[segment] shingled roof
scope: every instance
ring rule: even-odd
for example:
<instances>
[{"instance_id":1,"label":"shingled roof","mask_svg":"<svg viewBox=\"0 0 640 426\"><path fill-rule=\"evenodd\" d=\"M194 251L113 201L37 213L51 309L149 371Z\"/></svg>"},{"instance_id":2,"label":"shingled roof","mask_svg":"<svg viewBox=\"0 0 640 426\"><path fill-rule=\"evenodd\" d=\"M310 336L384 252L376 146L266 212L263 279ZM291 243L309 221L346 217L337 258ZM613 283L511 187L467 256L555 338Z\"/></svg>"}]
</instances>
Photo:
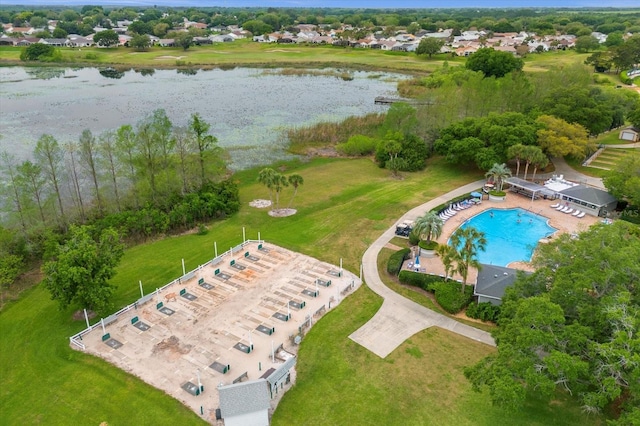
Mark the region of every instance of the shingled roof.
<instances>
[{"instance_id":1,"label":"shingled roof","mask_svg":"<svg viewBox=\"0 0 640 426\"><path fill-rule=\"evenodd\" d=\"M481 269L478 273L474 294L494 299L499 300L504 296L505 289L513 284L517 276L517 270L509 268L493 265L483 264Z\"/></svg>"},{"instance_id":2,"label":"shingled roof","mask_svg":"<svg viewBox=\"0 0 640 426\"><path fill-rule=\"evenodd\" d=\"M614 197L606 191L599 189L582 185L578 185L573 187L560 191L561 194L571 198L577 199L598 206L605 206L616 201L616 198Z\"/></svg>"},{"instance_id":3,"label":"shingled roof","mask_svg":"<svg viewBox=\"0 0 640 426\"><path fill-rule=\"evenodd\" d=\"M267 381L263 379L259 379L255 381L250 381L224 386L218 387L221 415L223 419L225 418L266 410L270 407L270 402Z\"/></svg>"}]
</instances>

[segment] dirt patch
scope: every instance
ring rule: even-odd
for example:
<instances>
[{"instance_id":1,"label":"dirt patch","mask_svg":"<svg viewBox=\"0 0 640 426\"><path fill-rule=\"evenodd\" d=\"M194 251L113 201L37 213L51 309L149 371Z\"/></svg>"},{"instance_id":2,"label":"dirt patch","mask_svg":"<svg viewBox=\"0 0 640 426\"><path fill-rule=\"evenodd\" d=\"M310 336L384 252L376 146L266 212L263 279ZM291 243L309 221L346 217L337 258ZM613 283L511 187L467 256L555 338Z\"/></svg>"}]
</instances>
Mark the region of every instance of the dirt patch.
<instances>
[{"instance_id":1,"label":"dirt patch","mask_svg":"<svg viewBox=\"0 0 640 426\"><path fill-rule=\"evenodd\" d=\"M255 199L249 203L249 206L256 208L265 208L270 207L272 203L270 200L260 199Z\"/></svg>"},{"instance_id":2,"label":"dirt patch","mask_svg":"<svg viewBox=\"0 0 640 426\"><path fill-rule=\"evenodd\" d=\"M269 211L269 215L273 217L285 217L293 215L297 213L296 209L285 208L283 209L276 209Z\"/></svg>"},{"instance_id":3,"label":"dirt patch","mask_svg":"<svg viewBox=\"0 0 640 426\"><path fill-rule=\"evenodd\" d=\"M73 320L76 321L84 320L85 318L84 311L78 310L73 313ZM88 318L91 319L95 318L97 315L94 311L89 310L87 313Z\"/></svg>"},{"instance_id":4,"label":"dirt patch","mask_svg":"<svg viewBox=\"0 0 640 426\"><path fill-rule=\"evenodd\" d=\"M161 353L165 353L171 358L176 358L176 359L182 355L187 354L190 352L193 346L189 344L185 345L180 345L180 339L174 335L173 335L168 338L164 339L158 343L153 347L152 353L155 354Z\"/></svg>"},{"instance_id":5,"label":"dirt patch","mask_svg":"<svg viewBox=\"0 0 640 426\"><path fill-rule=\"evenodd\" d=\"M334 147L328 146L330 147L312 148L307 149L307 155L311 157L326 157L330 158L339 157L340 155Z\"/></svg>"},{"instance_id":6,"label":"dirt patch","mask_svg":"<svg viewBox=\"0 0 640 426\"><path fill-rule=\"evenodd\" d=\"M295 53L299 53L302 51L297 50L293 50L275 49L265 51L268 53L272 53L287 52Z\"/></svg>"}]
</instances>

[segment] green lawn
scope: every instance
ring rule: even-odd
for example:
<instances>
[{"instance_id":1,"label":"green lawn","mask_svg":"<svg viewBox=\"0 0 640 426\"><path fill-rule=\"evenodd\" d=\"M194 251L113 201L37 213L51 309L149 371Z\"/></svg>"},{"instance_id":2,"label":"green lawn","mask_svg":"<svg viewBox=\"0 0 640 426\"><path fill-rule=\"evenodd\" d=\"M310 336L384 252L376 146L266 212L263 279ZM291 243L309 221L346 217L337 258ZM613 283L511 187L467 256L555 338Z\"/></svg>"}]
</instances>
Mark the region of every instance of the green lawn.
<instances>
[{"instance_id":1,"label":"green lawn","mask_svg":"<svg viewBox=\"0 0 640 426\"><path fill-rule=\"evenodd\" d=\"M77 49L65 48L61 49L64 62L70 64L79 64L87 66L112 65L126 67L173 68L177 66L208 67L255 66L266 67L307 66L316 68L323 67L347 67L357 69L382 69L420 73L440 67L444 61L454 59L447 55L430 59L417 56L413 53L399 52L386 52L378 50L345 48L329 46L282 45L259 43L247 39L234 42L203 46L193 46L186 51L181 48L170 48L154 47L145 52L139 52L130 48L121 47L105 49L96 47ZM9 47L0 47L0 62L13 63L19 62L21 48Z\"/></svg>"},{"instance_id":2,"label":"green lawn","mask_svg":"<svg viewBox=\"0 0 640 426\"><path fill-rule=\"evenodd\" d=\"M576 425L601 424L600 419L583 415L577 406L568 402L565 395L561 395L550 405L531 400L522 412L509 412L492 406L486 393L474 393L463 375L463 368L478 361L495 349L438 328L433 328L417 333L400 346L386 358L382 359L349 339L348 335L367 321L380 306L382 300L364 286L315 325L301 344L297 369L297 383L282 399L272 419L272 425L457 425Z\"/></svg>"},{"instance_id":3,"label":"green lawn","mask_svg":"<svg viewBox=\"0 0 640 426\"><path fill-rule=\"evenodd\" d=\"M566 424L579 423L594 424L594 419L580 416L574 404L560 401L550 407L535 403L525 415L509 415L489 407L486 395L471 393L460 369L476 360L492 349L438 330L420 333L384 361L345 338L375 312L381 300L363 288L319 322L302 344L298 385L285 398L276 415L276 424L330 424L365 423L390 424L385 419L407 417L409 424L428 424L430 419L440 419L439 424L487 424L503 419L538 424L555 424L561 416ZM128 249L113 281L117 286L114 309L134 301L139 295L138 280L142 280L147 293L180 275L183 257L189 270L213 257L214 240L220 252L241 241L242 227L246 227L247 238L256 238L258 230L267 241L337 264L342 256L345 268L356 271L365 248L408 209L483 175L476 170L453 170L441 160L430 160L426 170L397 180L370 160L316 159L309 162L277 165L285 174L298 173L306 179L293 203L299 214L286 218L271 218L266 211L248 207L248 202L256 198L268 198L268 191L256 182L258 170L248 170L235 175L241 190L242 210L228 220L211 224L209 234L170 237ZM0 424L111 424L199 424L198 416L168 396L101 360L68 348L68 337L84 328L84 321L71 320L73 309L59 310L42 286L24 292L19 301L8 304L0 313ZM283 205L289 201L288 193L282 195Z\"/></svg>"},{"instance_id":4,"label":"green lawn","mask_svg":"<svg viewBox=\"0 0 640 426\"><path fill-rule=\"evenodd\" d=\"M354 69L380 69L413 73L425 73L441 67L443 63L456 64L464 64L466 58L444 54L434 55L431 59L424 57L418 57L415 53L383 51L374 49L362 49L346 48L323 45L291 45L258 43L246 39L233 42L191 47L186 51L181 48L170 48L154 47L144 52L139 52L134 49L122 47L112 48L84 48L80 49L62 48L63 61L67 64L73 64L87 66L105 66L162 68L189 67L222 67L245 66L274 67L300 66L317 68L322 67L346 67ZM527 55L525 59L525 71L545 71L551 68L577 62L582 63L589 54L579 54L572 50ZM20 62L19 56L22 49L3 45L0 49L0 63L13 64Z\"/></svg>"}]
</instances>

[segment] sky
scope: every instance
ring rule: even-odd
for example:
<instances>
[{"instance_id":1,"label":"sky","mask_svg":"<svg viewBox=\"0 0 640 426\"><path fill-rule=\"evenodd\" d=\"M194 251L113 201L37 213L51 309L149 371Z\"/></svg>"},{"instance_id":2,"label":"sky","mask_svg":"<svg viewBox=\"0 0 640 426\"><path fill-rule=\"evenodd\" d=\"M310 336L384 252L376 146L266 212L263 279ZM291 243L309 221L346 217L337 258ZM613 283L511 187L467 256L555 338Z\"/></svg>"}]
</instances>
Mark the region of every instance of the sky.
<instances>
[{"instance_id":1,"label":"sky","mask_svg":"<svg viewBox=\"0 0 640 426\"><path fill-rule=\"evenodd\" d=\"M79 5L90 4L113 5L152 5L177 7L184 6L196 6L210 7L214 6L231 7L287 7L360 8L500 8L542 8L546 7L559 8L602 7L640 7L640 0L609 0L604 2L600 0L448 0L444 1L424 0L2 0L2 4L37 5Z\"/></svg>"}]
</instances>

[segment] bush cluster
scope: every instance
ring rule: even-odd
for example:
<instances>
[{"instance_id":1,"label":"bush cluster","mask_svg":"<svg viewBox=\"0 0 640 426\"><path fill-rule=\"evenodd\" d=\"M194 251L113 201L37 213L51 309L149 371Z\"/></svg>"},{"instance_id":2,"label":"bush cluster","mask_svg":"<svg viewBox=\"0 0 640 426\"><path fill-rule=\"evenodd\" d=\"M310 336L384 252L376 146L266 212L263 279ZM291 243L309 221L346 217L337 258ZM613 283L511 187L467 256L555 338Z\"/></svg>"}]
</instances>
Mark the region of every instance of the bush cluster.
<instances>
[{"instance_id":1,"label":"bush cluster","mask_svg":"<svg viewBox=\"0 0 640 426\"><path fill-rule=\"evenodd\" d=\"M413 286L421 288L426 291L435 292L434 284L440 283L444 281L442 277L420 273L415 272L407 270L402 270L399 275L399 281L404 284Z\"/></svg>"},{"instance_id":2,"label":"bush cluster","mask_svg":"<svg viewBox=\"0 0 640 426\"><path fill-rule=\"evenodd\" d=\"M440 283L434 284L436 301L444 310L452 314L458 313L463 309L471 302L473 295L473 286L465 286L464 293L461 293L460 288L461 284L454 281L444 281Z\"/></svg>"},{"instance_id":3,"label":"bush cluster","mask_svg":"<svg viewBox=\"0 0 640 426\"><path fill-rule=\"evenodd\" d=\"M228 180L215 184L208 185L198 192L182 196L176 195L163 207L147 205L137 210L129 210L110 214L98 220L94 223L99 231L110 227L116 229L123 236L133 239L142 239L161 234L193 228L199 223L228 216L238 211L240 206L238 189L236 184Z\"/></svg>"},{"instance_id":4,"label":"bush cluster","mask_svg":"<svg viewBox=\"0 0 640 426\"><path fill-rule=\"evenodd\" d=\"M400 273L402 265L405 259L407 259L410 253L410 248L405 248L400 250L399 250L391 255L388 262L387 267L387 272L393 275L397 275Z\"/></svg>"},{"instance_id":5,"label":"bush cluster","mask_svg":"<svg viewBox=\"0 0 640 426\"><path fill-rule=\"evenodd\" d=\"M487 321L496 322L500 314L500 306L492 304L488 302L485 302L477 304L473 303L468 306L466 311L466 315L471 318L479 319L483 321Z\"/></svg>"},{"instance_id":6,"label":"bush cluster","mask_svg":"<svg viewBox=\"0 0 640 426\"><path fill-rule=\"evenodd\" d=\"M631 85L633 84L633 80L627 76L627 71L621 71L619 75L619 77L622 83L627 85Z\"/></svg>"},{"instance_id":7,"label":"bush cluster","mask_svg":"<svg viewBox=\"0 0 640 426\"><path fill-rule=\"evenodd\" d=\"M461 293L460 289L461 283L454 281L447 281L442 277L404 270L399 273L399 279L401 283L418 287L431 292L435 294L436 301L444 310L452 314L458 313L463 309L471 302L473 294L473 286L465 286L465 292Z\"/></svg>"},{"instance_id":8,"label":"bush cluster","mask_svg":"<svg viewBox=\"0 0 640 426\"><path fill-rule=\"evenodd\" d=\"M373 154L375 151L377 143L376 139L363 135L355 135L350 137L346 143L341 143L336 146L337 151L344 155L351 156L364 156Z\"/></svg>"}]
</instances>

